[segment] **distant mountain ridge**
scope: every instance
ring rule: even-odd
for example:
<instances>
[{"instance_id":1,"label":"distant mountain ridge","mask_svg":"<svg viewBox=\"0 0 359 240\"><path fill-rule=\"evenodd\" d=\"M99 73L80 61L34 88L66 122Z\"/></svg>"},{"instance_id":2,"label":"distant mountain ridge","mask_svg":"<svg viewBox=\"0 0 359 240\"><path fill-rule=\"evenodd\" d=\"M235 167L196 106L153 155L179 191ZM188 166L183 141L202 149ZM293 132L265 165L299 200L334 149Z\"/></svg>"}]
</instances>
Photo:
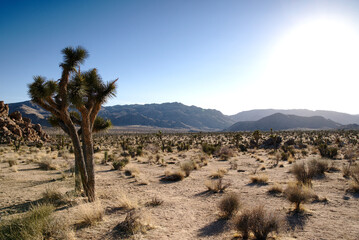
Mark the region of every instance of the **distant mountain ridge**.
<instances>
[{"instance_id":1,"label":"distant mountain ridge","mask_svg":"<svg viewBox=\"0 0 359 240\"><path fill-rule=\"evenodd\" d=\"M239 113L235 115L229 116L223 114L219 111L212 109L204 109L194 106L189 106L176 102L171 103L153 104L146 104L142 105L138 104L109 106L102 107L99 113L100 116L110 119L114 126L131 126L135 125L174 129L182 129L190 131L220 131L224 129L228 129L234 124L239 121L257 121L263 118L277 113L281 113L285 115L293 115L307 117L311 117L315 114L324 118L343 125L348 125L342 128L349 129L357 128L355 124L359 124L359 116L343 113L331 111L312 111L304 109L284 110L269 109L245 111ZM51 115L49 113L30 101L9 103L10 112L20 111L23 116L31 119L34 124L39 123L44 126L50 126L46 119ZM334 126L329 124L318 128L324 128ZM274 129L272 124L270 128Z\"/></svg>"},{"instance_id":2,"label":"distant mountain ridge","mask_svg":"<svg viewBox=\"0 0 359 240\"><path fill-rule=\"evenodd\" d=\"M204 109L194 106L187 106L177 102L172 103L150 104L138 105L140 104L127 105L103 106L99 112L99 116L110 119L114 126L122 126L137 125L158 127L165 128L172 128L202 131L218 131L228 127L235 123L229 116L224 115L219 111L211 109ZM31 119L33 123L39 123L44 126L50 126L46 119L51 115L48 112L44 110L37 105L29 101L14 103L9 104L10 113L19 110L23 115L23 116Z\"/></svg>"},{"instance_id":3,"label":"distant mountain ridge","mask_svg":"<svg viewBox=\"0 0 359 240\"><path fill-rule=\"evenodd\" d=\"M305 109L292 109L288 110L276 109L254 109L256 110L243 111L234 115L229 116L236 122L243 121L256 121L276 113L281 113L287 115L293 115L305 117L321 116L325 118L344 125L351 124L359 124L359 115L353 115L345 113L337 112L333 111L319 110L314 111Z\"/></svg>"},{"instance_id":4,"label":"distant mountain ridge","mask_svg":"<svg viewBox=\"0 0 359 240\"><path fill-rule=\"evenodd\" d=\"M293 115L287 115L280 113L277 113L270 115L256 121L241 121L236 123L224 131L253 131L257 130L266 131L270 131L271 129L276 131L280 130L301 129L317 129L315 130L337 129L344 128L344 125L335 122L331 120L325 118L321 116L305 117Z\"/></svg>"}]
</instances>

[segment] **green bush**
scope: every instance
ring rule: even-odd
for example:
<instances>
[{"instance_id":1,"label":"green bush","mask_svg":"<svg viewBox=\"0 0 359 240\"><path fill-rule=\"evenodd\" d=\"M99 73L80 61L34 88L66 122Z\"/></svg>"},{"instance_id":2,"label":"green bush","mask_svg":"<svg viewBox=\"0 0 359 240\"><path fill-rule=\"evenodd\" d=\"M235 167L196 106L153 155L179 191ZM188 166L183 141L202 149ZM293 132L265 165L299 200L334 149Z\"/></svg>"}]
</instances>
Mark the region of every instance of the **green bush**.
<instances>
[{"instance_id":1,"label":"green bush","mask_svg":"<svg viewBox=\"0 0 359 240\"><path fill-rule=\"evenodd\" d=\"M325 158L328 158L333 159L337 156L338 152L338 149L334 147L328 147L328 145L326 144L320 144L318 148L319 151L321 156Z\"/></svg>"},{"instance_id":2,"label":"green bush","mask_svg":"<svg viewBox=\"0 0 359 240\"><path fill-rule=\"evenodd\" d=\"M54 206L50 205L39 205L31 208L31 210L21 217L6 221L1 222L0 227L0 239L23 240L44 239L47 234L48 236L48 225L50 221L50 215L55 210Z\"/></svg>"},{"instance_id":3,"label":"green bush","mask_svg":"<svg viewBox=\"0 0 359 240\"><path fill-rule=\"evenodd\" d=\"M124 158L120 160L114 160L112 164L115 170L121 170L129 163L129 159L128 158Z\"/></svg>"}]
</instances>

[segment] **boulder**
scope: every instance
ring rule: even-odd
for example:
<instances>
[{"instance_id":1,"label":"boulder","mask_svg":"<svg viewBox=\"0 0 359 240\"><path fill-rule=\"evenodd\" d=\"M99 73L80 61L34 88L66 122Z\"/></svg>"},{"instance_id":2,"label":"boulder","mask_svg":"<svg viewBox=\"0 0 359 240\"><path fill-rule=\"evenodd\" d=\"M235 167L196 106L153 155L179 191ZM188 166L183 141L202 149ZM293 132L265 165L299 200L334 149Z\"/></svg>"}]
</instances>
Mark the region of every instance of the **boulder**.
<instances>
[{"instance_id":1,"label":"boulder","mask_svg":"<svg viewBox=\"0 0 359 240\"><path fill-rule=\"evenodd\" d=\"M16 111L12 113L9 115L10 118L16 121L22 121L22 116L20 112L18 111Z\"/></svg>"}]
</instances>

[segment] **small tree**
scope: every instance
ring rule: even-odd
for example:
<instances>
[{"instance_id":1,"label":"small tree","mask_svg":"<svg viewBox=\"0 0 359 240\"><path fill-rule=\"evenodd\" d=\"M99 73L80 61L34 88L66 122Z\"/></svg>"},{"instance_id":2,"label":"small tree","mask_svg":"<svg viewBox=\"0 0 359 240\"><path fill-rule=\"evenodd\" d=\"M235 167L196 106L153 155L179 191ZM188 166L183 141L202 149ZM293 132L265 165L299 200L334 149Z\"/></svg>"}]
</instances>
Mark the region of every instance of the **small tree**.
<instances>
[{"instance_id":1,"label":"small tree","mask_svg":"<svg viewBox=\"0 0 359 240\"><path fill-rule=\"evenodd\" d=\"M111 125L110 121L99 118L97 116L102 104L106 102L108 98L115 95L115 83L117 80L104 84L96 69L92 69L81 74L80 66L88 56L87 51L81 47L74 48L68 47L61 50L64 57L63 63L59 64L63 71L61 77L58 81L48 80L40 76L34 76L34 82L29 85L29 94L33 102L37 104L44 109L52 113L51 123L60 127L64 132L70 136L73 145L75 158L75 165L77 178L76 182L77 190L81 180L85 194L91 202L95 200L95 181L93 151L93 140L92 133L107 128ZM77 111L68 110L73 109Z\"/></svg>"}]
</instances>

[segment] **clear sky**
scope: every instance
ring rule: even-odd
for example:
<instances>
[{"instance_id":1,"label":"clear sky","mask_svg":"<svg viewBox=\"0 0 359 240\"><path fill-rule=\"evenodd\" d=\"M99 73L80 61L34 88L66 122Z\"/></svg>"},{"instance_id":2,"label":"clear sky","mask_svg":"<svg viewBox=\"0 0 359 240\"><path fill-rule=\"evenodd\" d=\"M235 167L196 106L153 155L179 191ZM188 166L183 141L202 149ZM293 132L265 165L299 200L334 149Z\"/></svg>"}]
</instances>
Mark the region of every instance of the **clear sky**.
<instances>
[{"instance_id":1,"label":"clear sky","mask_svg":"<svg viewBox=\"0 0 359 240\"><path fill-rule=\"evenodd\" d=\"M110 100L107 105L176 102L219 110L226 114L234 114L244 110L270 108L305 108L313 110L332 110L358 114L359 72L359 1L271 0L201 0L85 0L81 1L57 0L0 0L0 99L8 103L28 100L27 87L34 75L41 75L51 79L59 79L61 71L58 65L62 60L61 51L64 47L81 45L89 51L90 56L81 70L97 67L105 82L119 77L117 97Z\"/></svg>"}]
</instances>

